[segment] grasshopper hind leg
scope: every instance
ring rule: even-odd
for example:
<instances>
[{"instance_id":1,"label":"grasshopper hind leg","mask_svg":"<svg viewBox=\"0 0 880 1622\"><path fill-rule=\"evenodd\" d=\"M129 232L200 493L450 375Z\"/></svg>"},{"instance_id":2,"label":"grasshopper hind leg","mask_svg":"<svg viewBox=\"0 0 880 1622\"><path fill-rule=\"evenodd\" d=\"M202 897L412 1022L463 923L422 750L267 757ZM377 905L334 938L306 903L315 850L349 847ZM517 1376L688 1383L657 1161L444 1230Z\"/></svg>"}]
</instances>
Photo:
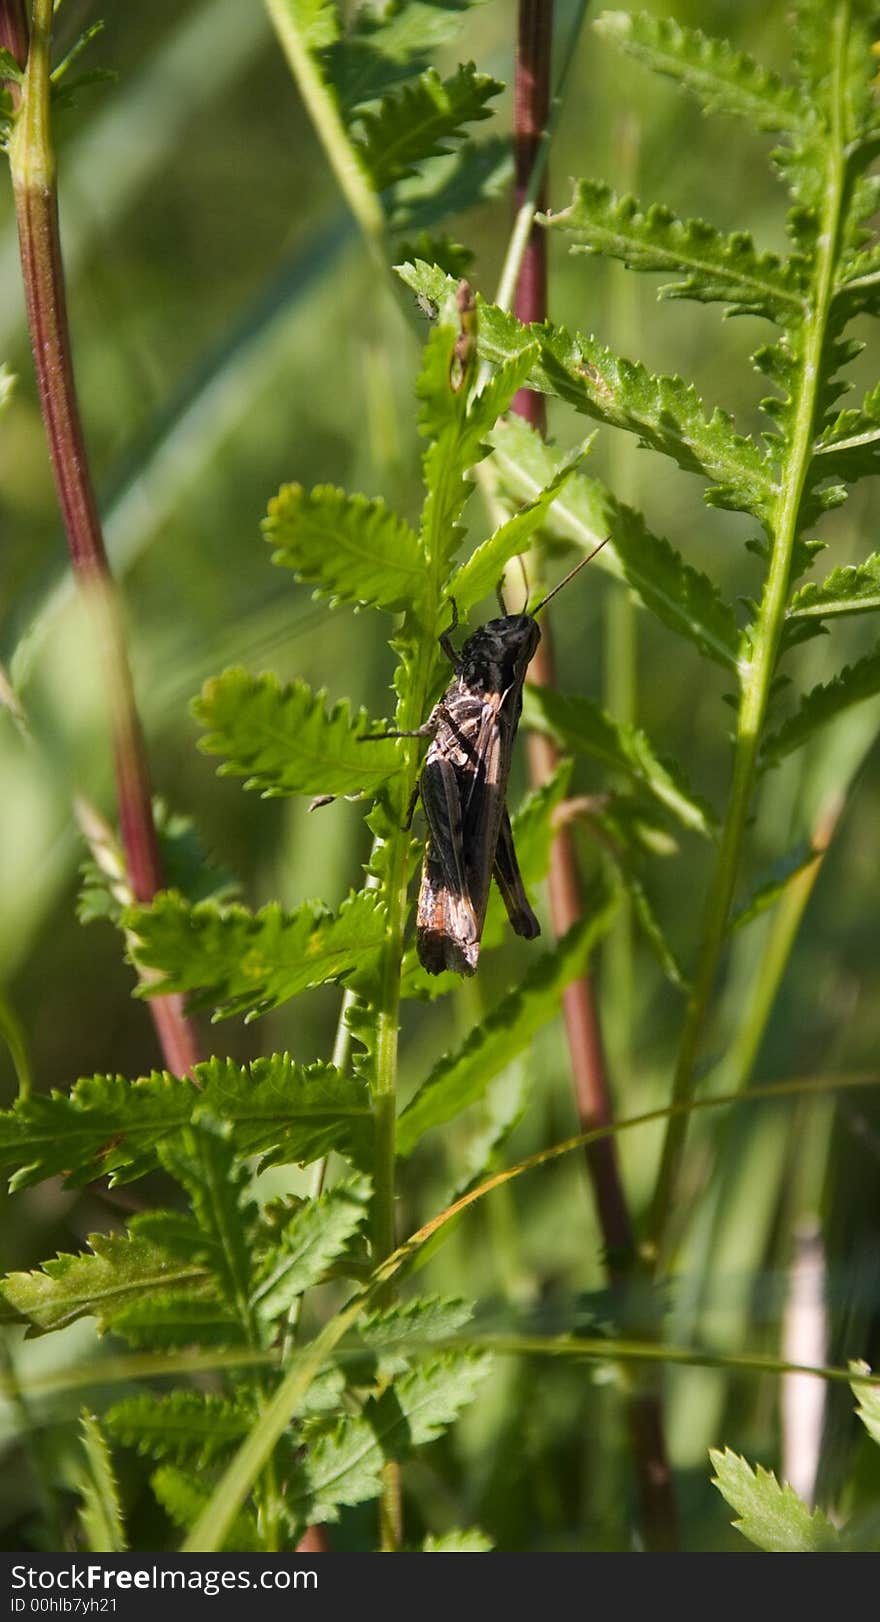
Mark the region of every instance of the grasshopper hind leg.
<instances>
[{"instance_id":1,"label":"grasshopper hind leg","mask_svg":"<svg viewBox=\"0 0 880 1622\"><path fill-rule=\"evenodd\" d=\"M493 875L506 909L511 926L518 935L529 940L537 938L541 932L539 923L528 901L518 863L509 816L505 807L501 820L493 867Z\"/></svg>"}]
</instances>

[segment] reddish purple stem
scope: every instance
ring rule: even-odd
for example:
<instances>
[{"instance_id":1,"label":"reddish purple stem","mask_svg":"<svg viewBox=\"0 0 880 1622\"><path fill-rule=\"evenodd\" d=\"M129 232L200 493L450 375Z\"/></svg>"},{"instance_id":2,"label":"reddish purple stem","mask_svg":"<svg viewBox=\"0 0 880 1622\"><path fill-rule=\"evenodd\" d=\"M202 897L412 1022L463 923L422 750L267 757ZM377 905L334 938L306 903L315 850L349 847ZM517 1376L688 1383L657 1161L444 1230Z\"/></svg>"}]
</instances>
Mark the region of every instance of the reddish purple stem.
<instances>
[{"instance_id":1,"label":"reddish purple stem","mask_svg":"<svg viewBox=\"0 0 880 1622\"><path fill-rule=\"evenodd\" d=\"M515 207L522 206L549 112L553 25L553 0L520 0L515 85ZM676 1507L666 1451L659 1398L652 1391L631 1394L627 1409L646 1542L653 1548L675 1549L678 1540ZM613 1121L613 1109L593 980L586 975L566 988L563 1005L577 1113L582 1132ZM607 1138L585 1150L611 1281L622 1285L638 1271L636 1239L621 1178L615 1139ZM583 916L583 899L571 830L563 827L553 844L549 877L549 896L554 933L558 939ZM514 314L525 324L547 319L547 234L540 226L533 224L525 249L514 301ZM532 780L537 786L547 780L559 760L552 740L532 733L528 744ZM537 684L552 687L556 684L552 641L547 620L542 624L542 640L532 662L530 676ZM545 395L525 388L514 397L513 410L544 434L547 428ZM546 207L546 179L537 198L538 211Z\"/></svg>"},{"instance_id":2,"label":"reddish purple stem","mask_svg":"<svg viewBox=\"0 0 880 1622\"><path fill-rule=\"evenodd\" d=\"M162 871L152 809L151 786L144 739L136 705L118 596L108 563L84 439L73 371L55 185L21 182L14 187L25 297L40 401L58 499L67 537L74 574L89 604L93 632L102 662L110 713L120 829L131 889L137 902L149 902L162 886ZM187 1074L200 1057L195 1028L184 1013L180 997L152 999L151 1012L167 1066L178 1075ZM22 0L0 0L0 40L24 66L28 37Z\"/></svg>"},{"instance_id":3,"label":"reddish purple stem","mask_svg":"<svg viewBox=\"0 0 880 1622\"><path fill-rule=\"evenodd\" d=\"M28 21L25 0L5 0L0 9L0 48L7 50L23 71L26 63L28 48Z\"/></svg>"}]
</instances>

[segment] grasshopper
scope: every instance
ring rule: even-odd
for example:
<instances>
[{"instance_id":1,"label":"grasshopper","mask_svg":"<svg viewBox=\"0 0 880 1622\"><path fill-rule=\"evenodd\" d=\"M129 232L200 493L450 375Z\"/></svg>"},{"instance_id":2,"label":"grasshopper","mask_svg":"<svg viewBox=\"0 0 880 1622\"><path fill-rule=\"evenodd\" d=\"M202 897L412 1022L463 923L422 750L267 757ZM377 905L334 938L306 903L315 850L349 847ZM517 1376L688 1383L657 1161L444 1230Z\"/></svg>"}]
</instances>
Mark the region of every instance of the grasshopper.
<instances>
[{"instance_id":1,"label":"grasshopper","mask_svg":"<svg viewBox=\"0 0 880 1622\"><path fill-rule=\"evenodd\" d=\"M458 624L456 605L451 598L452 622L438 640L456 674L424 724L414 732L388 732L381 736L427 737L431 740L409 813L409 821L420 794L428 826L417 911L417 951L422 966L433 975L447 969L465 976L475 974L493 875L513 929L522 938L535 939L541 928L528 901L518 863L505 799L526 673L542 637L536 615L599 550L597 546L532 610L491 619L474 632L457 653L451 638Z\"/></svg>"}]
</instances>

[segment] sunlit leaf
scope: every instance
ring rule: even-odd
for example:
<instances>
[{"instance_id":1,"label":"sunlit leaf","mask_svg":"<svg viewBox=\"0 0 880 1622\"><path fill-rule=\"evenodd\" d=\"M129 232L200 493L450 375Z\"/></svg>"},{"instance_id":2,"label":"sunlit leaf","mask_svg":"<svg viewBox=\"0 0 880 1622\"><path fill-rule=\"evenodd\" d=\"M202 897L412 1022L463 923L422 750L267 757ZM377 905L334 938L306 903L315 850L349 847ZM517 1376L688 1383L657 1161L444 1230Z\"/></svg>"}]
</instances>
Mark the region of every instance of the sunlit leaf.
<instances>
[{"instance_id":1,"label":"sunlit leaf","mask_svg":"<svg viewBox=\"0 0 880 1622\"><path fill-rule=\"evenodd\" d=\"M510 560L525 550L530 536L540 527L557 496L565 487L582 460L585 447L578 447L570 456L562 461L538 495L508 520L499 526L491 537L481 544L460 567L450 582L449 591L462 614L493 591Z\"/></svg>"},{"instance_id":2,"label":"sunlit leaf","mask_svg":"<svg viewBox=\"0 0 880 1622\"><path fill-rule=\"evenodd\" d=\"M803 269L794 261L783 262L773 253L757 253L749 233L739 232L727 236L700 219L681 220L662 204L653 204L644 212L633 196L618 197L608 185L581 179L577 184L570 207L545 217L544 224L571 237L572 252L599 253L622 260L631 269L662 274L676 278L660 287L659 297L669 299L693 298L701 302L721 301L735 312L797 321L804 313Z\"/></svg>"},{"instance_id":3,"label":"sunlit leaf","mask_svg":"<svg viewBox=\"0 0 880 1622\"><path fill-rule=\"evenodd\" d=\"M219 774L244 776L247 789L259 789L266 798L296 794L333 795L373 793L402 766L397 743L375 741L364 747L359 741L363 734L381 732L381 723L369 721L365 711L352 712L347 701L340 701L327 711L324 692L316 693L302 680L283 687L273 675L252 676L238 668L210 680L192 706L194 715L209 732L199 743L204 753L226 757Z\"/></svg>"},{"instance_id":4,"label":"sunlit leaf","mask_svg":"<svg viewBox=\"0 0 880 1622\"><path fill-rule=\"evenodd\" d=\"M66 1174L74 1184L109 1174L114 1182L127 1181L157 1167L156 1150L165 1138L198 1122L201 1113L233 1124L240 1153L262 1156L265 1165L310 1161L334 1149L369 1164L372 1139L372 1116L369 1096L362 1082L330 1065L297 1066L283 1053L242 1066L231 1060L213 1059L195 1067L194 1080L157 1072L133 1082L121 1077L99 1076L79 1080L69 1094L31 1095L0 1115L0 1164L16 1171L12 1186L25 1187L52 1175Z\"/></svg>"},{"instance_id":5,"label":"sunlit leaf","mask_svg":"<svg viewBox=\"0 0 880 1622\"><path fill-rule=\"evenodd\" d=\"M422 1545L422 1552L435 1553L488 1552L494 1548L491 1539L478 1528L448 1532L439 1536L428 1534Z\"/></svg>"},{"instance_id":6,"label":"sunlit leaf","mask_svg":"<svg viewBox=\"0 0 880 1622\"><path fill-rule=\"evenodd\" d=\"M420 601L424 588L424 565L415 533L380 500L346 493L326 484L307 491L298 484L287 484L270 503L263 531L273 549L273 562L292 570L300 581L314 585L316 596L398 612Z\"/></svg>"},{"instance_id":7,"label":"sunlit leaf","mask_svg":"<svg viewBox=\"0 0 880 1622\"><path fill-rule=\"evenodd\" d=\"M754 1469L743 1459L728 1449L709 1451L716 1474L712 1481L738 1516L732 1525L762 1550L782 1553L833 1552L841 1549L837 1531L820 1510L811 1511L790 1485L779 1483L774 1474L759 1466Z\"/></svg>"},{"instance_id":8,"label":"sunlit leaf","mask_svg":"<svg viewBox=\"0 0 880 1622\"><path fill-rule=\"evenodd\" d=\"M713 482L707 498L712 504L769 516L775 492L772 464L752 439L737 433L731 416L718 408L708 416L694 387L677 376L652 375L640 364L616 355L588 333L571 334L555 323L526 327L509 314L478 299L480 356L497 366L521 356L527 347L538 344L539 357L528 373L528 386L542 393L555 394L582 413L637 434L640 442L673 458L684 470L698 473ZM418 294L441 306L450 292L449 279L437 268L419 262L396 267L403 280Z\"/></svg>"},{"instance_id":9,"label":"sunlit leaf","mask_svg":"<svg viewBox=\"0 0 880 1622\"><path fill-rule=\"evenodd\" d=\"M862 563L834 568L823 582L810 582L801 588L793 597L787 611L787 619L792 620L815 618L822 619L871 611L880 608L880 553L874 553Z\"/></svg>"},{"instance_id":10,"label":"sunlit leaf","mask_svg":"<svg viewBox=\"0 0 880 1622\"><path fill-rule=\"evenodd\" d=\"M290 914L274 903L253 914L238 906L222 910L204 902L192 908L174 892L161 893L149 907L128 908L124 921L133 938L132 958L140 968L153 971L150 979L139 984L138 995L153 996L173 991L190 993L193 1007L214 1007L216 1019L240 1014L254 1018L309 987L351 977L355 971L366 972L384 942L384 912L377 893L364 891L350 896L335 915L318 903L305 903Z\"/></svg>"},{"instance_id":11,"label":"sunlit leaf","mask_svg":"<svg viewBox=\"0 0 880 1622\"><path fill-rule=\"evenodd\" d=\"M131 1235L95 1234L89 1240L90 1250L77 1255L62 1254L45 1263L41 1271L12 1273L0 1282L0 1297L29 1323L31 1334L61 1328L85 1315L95 1316L102 1331L112 1324L115 1312L130 1302L185 1287L195 1293L210 1289L210 1279L203 1265L177 1263L154 1246Z\"/></svg>"},{"instance_id":12,"label":"sunlit leaf","mask_svg":"<svg viewBox=\"0 0 880 1622\"><path fill-rule=\"evenodd\" d=\"M699 100L705 111L732 114L745 119L752 128L774 131L794 130L809 124L811 113L794 86L786 83L747 54L734 49L726 40L707 36L698 30L683 27L671 18L657 18L646 13L608 12L598 17L595 26L607 38L658 72L676 79Z\"/></svg>"}]
</instances>

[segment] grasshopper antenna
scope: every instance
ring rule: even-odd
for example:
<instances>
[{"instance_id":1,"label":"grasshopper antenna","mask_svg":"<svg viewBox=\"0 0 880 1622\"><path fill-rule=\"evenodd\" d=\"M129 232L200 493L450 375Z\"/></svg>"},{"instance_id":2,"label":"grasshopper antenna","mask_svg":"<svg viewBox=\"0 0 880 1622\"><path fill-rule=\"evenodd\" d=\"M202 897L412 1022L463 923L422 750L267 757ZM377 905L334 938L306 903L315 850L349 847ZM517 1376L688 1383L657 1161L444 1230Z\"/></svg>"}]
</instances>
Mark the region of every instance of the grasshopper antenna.
<instances>
[{"instance_id":1,"label":"grasshopper antenna","mask_svg":"<svg viewBox=\"0 0 880 1622\"><path fill-rule=\"evenodd\" d=\"M531 617L535 617L549 602L555 596L588 564L607 543L612 537L608 535L584 558L541 600L531 612Z\"/></svg>"}]
</instances>

